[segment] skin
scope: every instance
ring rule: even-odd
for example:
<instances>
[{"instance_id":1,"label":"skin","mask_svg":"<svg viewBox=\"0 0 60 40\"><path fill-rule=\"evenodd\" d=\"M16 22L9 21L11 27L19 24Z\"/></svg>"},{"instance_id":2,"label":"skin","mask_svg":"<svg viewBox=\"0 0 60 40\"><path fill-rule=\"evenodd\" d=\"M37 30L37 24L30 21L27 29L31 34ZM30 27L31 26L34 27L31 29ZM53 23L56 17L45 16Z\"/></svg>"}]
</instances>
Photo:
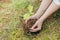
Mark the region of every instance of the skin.
<instances>
[{"instance_id":1,"label":"skin","mask_svg":"<svg viewBox=\"0 0 60 40\"><path fill-rule=\"evenodd\" d=\"M39 19L45 11L46 9L47 11L47 9L52 2L52 0L42 0L42 2L39 8L35 14L35 15L32 16L24 22L28 23L26 22L30 19Z\"/></svg>"},{"instance_id":2,"label":"skin","mask_svg":"<svg viewBox=\"0 0 60 40\"><path fill-rule=\"evenodd\" d=\"M52 0L42 0L42 2L39 8L34 16L36 17L37 15L37 18L41 17L42 15L45 11L46 9L47 11L47 9L52 2Z\"/></svg>"},{"instance_id":3,"label":"skin","mask_svg":"<svg viewBox=\"0 0 60 40\"><path fill-rule=\"evenodd\" d=\"M48 18L51 15L57 10L60 8L60 6L55 4L54 2L52 1L49 6L46 6L47 9L45 9L46 10L45 13L43 14L43 12L42 12L43 15L42 16L41 15L39 15L41 13L39 12L41 9L37 11L36 16L34 16L34 17L37 17L38 19L35 24L32 26L32 28L30 28L30 30L31 32L36 32L38 31L41 30L42 24L43 24L44 20ZM26 22L27 22L28 20L33 18L33 16L30 17ZM44 7L42 6L43 7L42 9L44 9ZM38 18L39 16L40 18ZM37 28L35 28L37 26ZM43 0L44 1L44 0ZM46 5L46 4L45 5ZM48 7L48 8L47 8ZM38 15L38 16L37 15ZM41 16L41 17L40 16ZM34 28L35 28L35 29Z\"/></svg>"}]
</instances>

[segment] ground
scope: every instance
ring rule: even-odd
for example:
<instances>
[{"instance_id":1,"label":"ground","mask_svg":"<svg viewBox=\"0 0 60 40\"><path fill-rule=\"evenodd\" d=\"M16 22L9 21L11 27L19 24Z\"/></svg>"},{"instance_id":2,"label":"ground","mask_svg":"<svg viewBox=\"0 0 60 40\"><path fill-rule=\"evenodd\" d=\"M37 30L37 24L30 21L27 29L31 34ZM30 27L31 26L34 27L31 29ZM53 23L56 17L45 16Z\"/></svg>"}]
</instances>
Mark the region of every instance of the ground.
<instances>
[{"instance_id":1,"label":"ground","mask_svg":"<svg viewBox=\"0 0 60 40\"><path fill-rule=\"evenodd\" d=\"M52 15L47 19L45 21L43 24L43 29L39 34L35 35L28 35L24 34L23 28L22 25L23 25L21 21L23 19L21 18L27 11L27 6L31 4L34 5L33 13L34 11L34 14L37 10L40 4L40 1L38 0L32 0L34 1L30 0L31 1L27 0L23 1L25 0L15 0L9 1L5 0L7 1L1 0L0 3L0 40L60 40L60 16L57 15L59 12L60 14L59 10Z\"/></svg>"}]
</instances>

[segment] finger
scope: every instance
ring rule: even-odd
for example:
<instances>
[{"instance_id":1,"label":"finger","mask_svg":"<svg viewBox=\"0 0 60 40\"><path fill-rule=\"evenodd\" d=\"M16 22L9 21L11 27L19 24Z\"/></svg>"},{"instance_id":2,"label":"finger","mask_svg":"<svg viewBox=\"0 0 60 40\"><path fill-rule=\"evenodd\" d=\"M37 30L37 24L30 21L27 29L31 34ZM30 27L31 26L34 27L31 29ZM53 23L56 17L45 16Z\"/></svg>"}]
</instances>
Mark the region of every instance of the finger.
<instances>
[{"instance_id":1,"label":"finger","mask_svg":"<svg viewBox=\"0 0 60 40\"><path fill-rule=\"evenodd\" d=\"M35 29L38 25L37 26L38 22L36 22L32 27L31 29Z\"/></svg>"},{"instance_id":2,"label":"finger","mask_svg":"<svg viewBox=\"0 0 60 40\"><path fill-rule=\"evenodd\" d=\"M30 30L30 32L36 32L40 30L40 28L35 28L37 29Z\"/></svg>"},{"instance_id":3,"label":"finger","mask_svg":"<svg viewBox=\"0 0 60 40\"><path fill-rule=\"evenodd\" d=\"M30 32L36 32L40 30L41 30L41 28L39 24L38 27L34 29L30 30Z\"/></svg>"},{"instance_id":4,"label":"finger","mask_svg":"<svg viewBox=\"0 0 60 40\"><path fill-rule=\"evenodd\" d=\"M34 29L37 25L37 23L35 23L32 27L32 28L29 29Z\"/></svg>"}]
</instances>

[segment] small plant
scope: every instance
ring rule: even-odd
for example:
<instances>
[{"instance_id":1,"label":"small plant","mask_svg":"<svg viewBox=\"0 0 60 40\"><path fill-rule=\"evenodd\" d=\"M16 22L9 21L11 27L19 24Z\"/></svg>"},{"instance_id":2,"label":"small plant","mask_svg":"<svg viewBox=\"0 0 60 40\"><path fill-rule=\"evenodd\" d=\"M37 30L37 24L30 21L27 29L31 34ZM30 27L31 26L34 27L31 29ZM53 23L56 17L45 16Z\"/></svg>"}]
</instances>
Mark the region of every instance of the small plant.
<instances>
[{"instance_id":1,"label":"small plant","mask_svg":"<svg viewBox=\"0 0 60 40\"><path fill-rule=\"evenodd\" d=\"M35 13L31 12L33 11L33 7L30 3L30 5L28 5L27 9L28 11L24 14L26 15L23 15L24 20L25 19L29 19L28 18Z\"/></svg>"}]
</instances>

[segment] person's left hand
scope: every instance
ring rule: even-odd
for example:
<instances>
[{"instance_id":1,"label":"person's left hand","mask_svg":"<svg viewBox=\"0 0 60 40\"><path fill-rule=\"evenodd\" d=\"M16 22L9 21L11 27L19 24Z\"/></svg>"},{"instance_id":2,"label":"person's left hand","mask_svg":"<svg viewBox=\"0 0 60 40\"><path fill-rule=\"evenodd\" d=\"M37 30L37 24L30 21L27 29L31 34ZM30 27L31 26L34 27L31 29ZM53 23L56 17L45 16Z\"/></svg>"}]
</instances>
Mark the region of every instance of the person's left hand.
<instances>
[{"instance_id":1,"label":"person's left hand","mask_svg":"<svg viewBox=\"0 0 60 40\"><path fill-rule=\"evenodd\" d=\"M31 27L33 28L30 28L30 32L36 32L40 30L41 30L42 24L43 22L39 20Z\"/></svg>"}]
</instances>

